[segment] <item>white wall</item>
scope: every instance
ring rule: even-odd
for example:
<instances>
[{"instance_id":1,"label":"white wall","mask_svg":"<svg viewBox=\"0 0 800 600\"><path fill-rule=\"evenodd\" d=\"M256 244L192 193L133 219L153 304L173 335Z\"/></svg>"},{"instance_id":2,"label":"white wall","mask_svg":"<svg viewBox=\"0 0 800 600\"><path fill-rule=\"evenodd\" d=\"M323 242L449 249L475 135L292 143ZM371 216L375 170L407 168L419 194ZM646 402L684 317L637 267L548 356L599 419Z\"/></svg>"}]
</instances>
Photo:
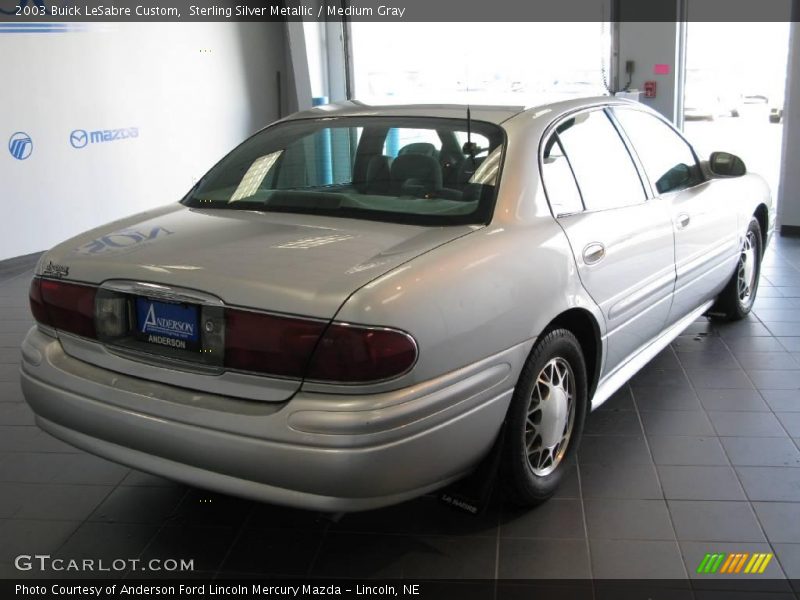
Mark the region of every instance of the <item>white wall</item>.
<instances>
[{"instance_id":1,"label":"white wall","mask_svg":"<svg viewBox=\"0 0 800 600\"><path fill-rule=\"evenodd\" d=\"M278 23L150 23L86 25L82 30L61 33L0 35L0 56L4 56L0 90L0 260L39 251L93 226L145 209L179 200L196 180L224 154L250 134L278 118L277 70L287 83L284 26ZM69 145L70 133L78 128L89 131L138 127L139 137L91 144L78 150ZM25 160L15 160L7 149L10 136L18 130L28 133L33 141L33 153Z\"/></svg>"},{"instance_id":2,"label":"white wall","mask_svg":"<svg viewBox=\"0 0 800 600\"><path fill-rule=\"evenodd\" d=\"M641 101L674 122L677 114L676 81L680 58L678 40L678 27L677 23L653 22L621 22L618 26L618 84L621 89L627 82L628 77L625 72L625 61L634 60L634 70L630 88L642 91ZM644 98L644 81L657 81L657 94L655 98ZM669 74L657 74L653 71L656 65L669 65Z\"/></svg>"}]
</instances>

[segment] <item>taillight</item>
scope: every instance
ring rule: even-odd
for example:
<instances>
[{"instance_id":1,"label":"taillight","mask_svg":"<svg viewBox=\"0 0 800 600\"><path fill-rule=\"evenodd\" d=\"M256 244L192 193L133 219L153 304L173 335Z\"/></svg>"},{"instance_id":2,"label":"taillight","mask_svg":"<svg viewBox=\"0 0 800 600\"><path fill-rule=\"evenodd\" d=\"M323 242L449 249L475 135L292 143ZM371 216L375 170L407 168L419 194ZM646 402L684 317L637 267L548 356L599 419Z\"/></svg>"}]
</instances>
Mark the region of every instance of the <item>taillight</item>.
<instances>
[{"instance_id":1,"label":"taillight","mask_svg":"<svg viewBox=\"0 0 800 600\"><path fill-rule=\"evenodd\" d=\"M38 277L34 277L31 282L29 293L29 302L32 315L37 322L44 325L52 326L51 322L42 298L41 284L42 280Z\"/></svg>"},{"instance_id":2,"label":"taillight","mask_svg":"<svg viewBox=\"0 0 800 600\"><path fill-rule=\"evenodd\" d=\"M361 383L389 379L407 372L415 363L417 356L417 345L411 336L403 332L390 329L365 327L335 323L328 327L314 354L306 375L307 379L347 383Z\"/></svg>"},{"instance_id":3,"label":"taillight","mask_svg":"<svg viewBox=\"0 0 800 600\"><path fill-rule=\"evenodd\" d=\"M288 377L302 377L315 346L327 324L323 322L231 309L225 309L225 367Z\"/></svg>"},{"instance_id":4,"label":"taillight","mask_svg":"<svg viewBox=\"0 0 800 600\"><path fill-rule=\"evenodd\" d=\"M35 319L40 323L51 326L59 330L90 338L96 338L94 322L94 307L96 290L94 287L54 280L35 278L31 285L30 296L31 310Z\"/></svg>"},{"instance_id":5,"label":"taillight","mask_svg":"<svg viewBox=\"0 0 800 600\"><path fill-rule=\"evenodd\" d=\"M363 383L388 379L403 374L413 366L417 357L416 343L407 333L389 329L364 327L335 323L328 326L325 322L230 309L225 310L225 367L273 375L342 383Z\"/></svg>"}]
</instances>

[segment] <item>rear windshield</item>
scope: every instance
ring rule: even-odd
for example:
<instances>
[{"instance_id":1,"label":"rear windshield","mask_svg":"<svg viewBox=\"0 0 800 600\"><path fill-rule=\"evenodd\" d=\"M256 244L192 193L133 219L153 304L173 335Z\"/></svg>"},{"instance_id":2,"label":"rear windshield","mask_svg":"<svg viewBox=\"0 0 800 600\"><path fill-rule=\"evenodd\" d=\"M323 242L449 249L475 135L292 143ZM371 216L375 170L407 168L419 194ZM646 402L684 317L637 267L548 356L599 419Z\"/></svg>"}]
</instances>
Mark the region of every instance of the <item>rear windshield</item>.
<instances>
[{"instance_id":1,"label":"rear windshield","mask_svg":"<svg viewBox=\"0 0 800 600\"><path fill-rule=\"evenodd\" d=\"M504 135L498 126L482 122L449 119L368 117L300 120L276 125L254 135L229 154L205 176L183 201L188 207L302 213L426 225L480 224L490 222L498 183Z\"/></svg>"}]
</instances>

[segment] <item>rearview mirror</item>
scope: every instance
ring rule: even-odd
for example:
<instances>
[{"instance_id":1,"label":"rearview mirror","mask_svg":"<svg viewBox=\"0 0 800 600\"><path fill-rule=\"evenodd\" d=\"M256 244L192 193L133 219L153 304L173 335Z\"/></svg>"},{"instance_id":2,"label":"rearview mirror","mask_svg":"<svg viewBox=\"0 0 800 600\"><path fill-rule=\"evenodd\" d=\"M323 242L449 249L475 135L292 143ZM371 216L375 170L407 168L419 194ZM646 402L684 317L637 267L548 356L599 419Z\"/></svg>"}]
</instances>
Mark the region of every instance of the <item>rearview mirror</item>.
<instances>
[{"instance_id":1,"label":"rearview mirror","mask_svg":"<svg viewBox=\"0 0 800 600\"><path fill-rule=\"evenodd\" d=\"M738 177L746 174L746 166L742 159L735 155L727 152L713 152L709 159L709 168L714 175L725 177Z\"/></svg>"}]
</instances>

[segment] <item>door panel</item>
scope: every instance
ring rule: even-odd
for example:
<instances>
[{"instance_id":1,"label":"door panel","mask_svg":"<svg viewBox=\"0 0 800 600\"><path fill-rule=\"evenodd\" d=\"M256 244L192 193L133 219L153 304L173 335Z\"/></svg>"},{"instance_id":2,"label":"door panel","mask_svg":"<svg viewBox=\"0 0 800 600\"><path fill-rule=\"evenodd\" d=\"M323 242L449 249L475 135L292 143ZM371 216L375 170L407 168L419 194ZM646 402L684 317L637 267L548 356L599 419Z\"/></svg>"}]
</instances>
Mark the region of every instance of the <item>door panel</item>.
<instances>
[{"instance_id":1,"label":"door panel","mask_svg":"<svg viewBox=\"0 0 800 600\"><path fill-rule=\"evenodd\" d=\"M737 212L731 204L732 200L716 189L712 180L691 188L663 197L670 207L675 228L676 282L674 301L668 321L674 322L716 295L729 279L734 268L738 249Z\"/></svg>"},{"instance_id":2,"label":"door panel","mask_svg":"<svg viewBox=\"0 0 800 600\"><path fill-rule=\"evenodd\" d=\"M570 241L583 285L603 312L607 326L607 358L601 375L606 375L633 353L657 335L664 328L669 311L675 278L673 230L669 213L664 203L657 199L636 205L609 210L576 214L559 220ZM592 249L596 244L604 248L603 256L598 260L593 260Z\"/></svg>"}]
</instances>

